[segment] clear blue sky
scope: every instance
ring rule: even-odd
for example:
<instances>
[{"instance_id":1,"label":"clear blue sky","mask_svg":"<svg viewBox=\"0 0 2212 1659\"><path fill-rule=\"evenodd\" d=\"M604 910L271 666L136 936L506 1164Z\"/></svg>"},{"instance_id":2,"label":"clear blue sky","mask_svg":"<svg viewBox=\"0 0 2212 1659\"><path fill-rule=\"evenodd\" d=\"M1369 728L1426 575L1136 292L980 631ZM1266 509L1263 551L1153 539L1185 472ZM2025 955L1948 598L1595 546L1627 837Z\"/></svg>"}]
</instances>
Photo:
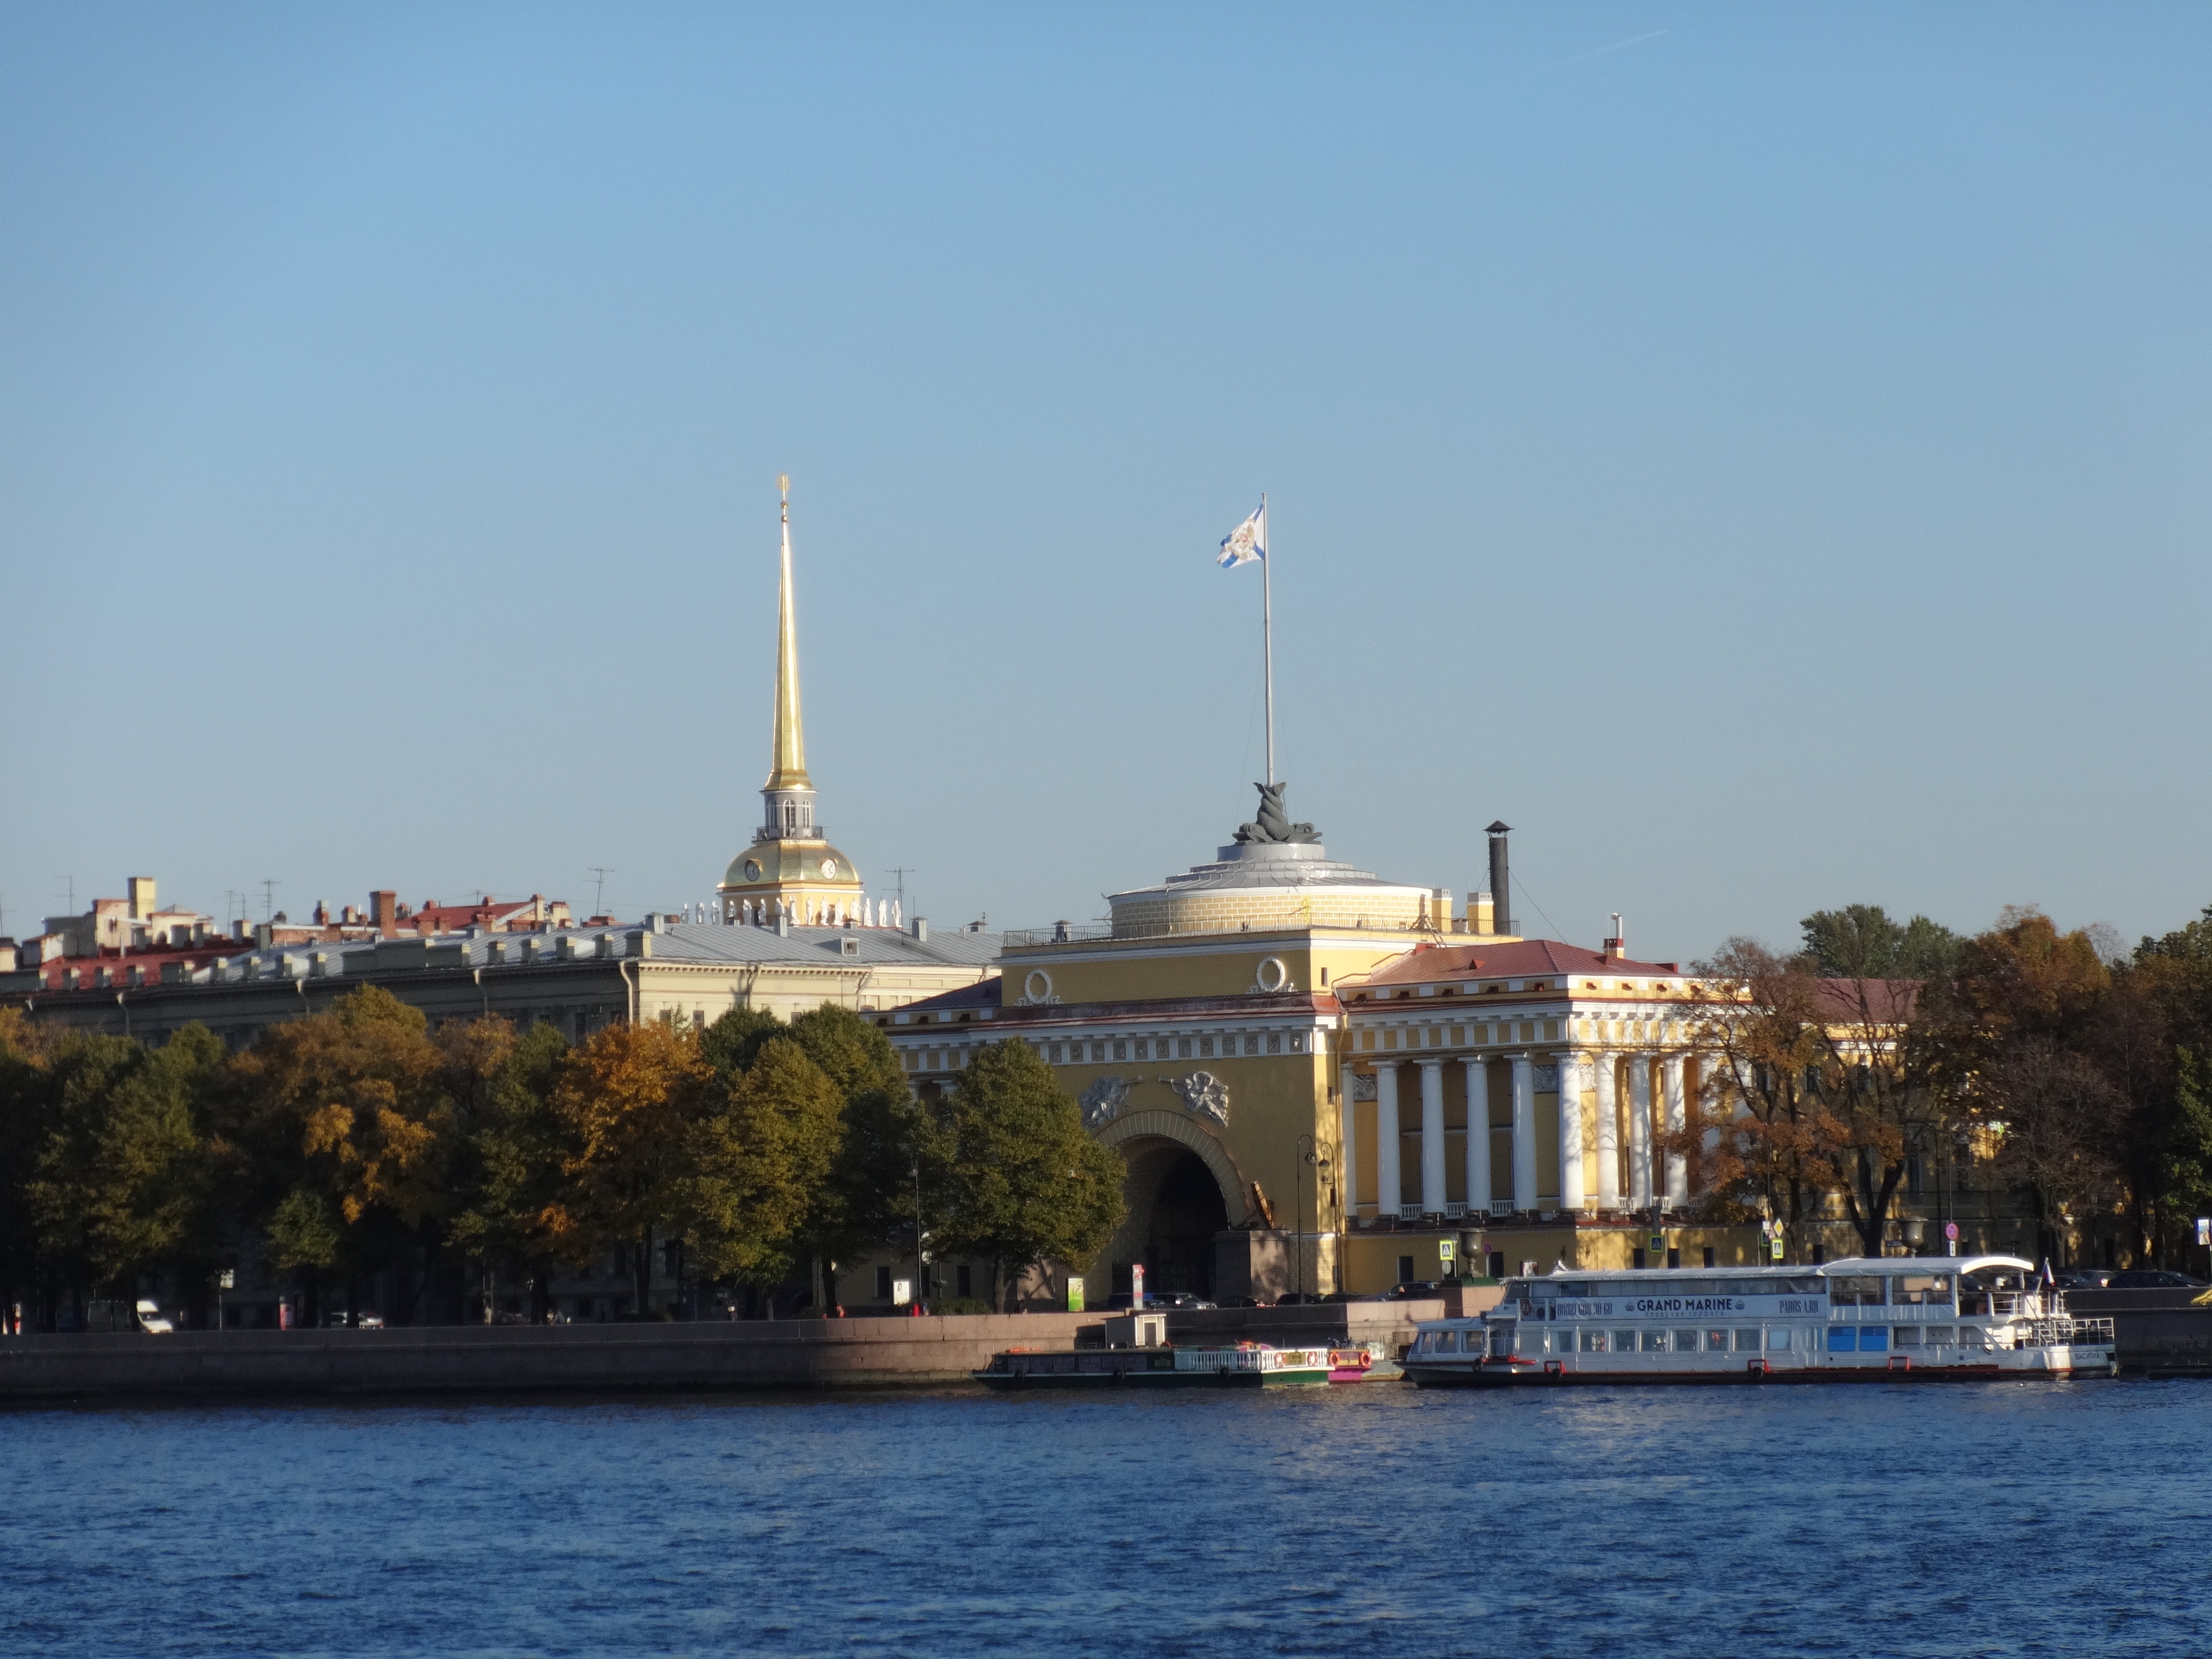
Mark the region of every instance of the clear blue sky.
<instances>
[{"instance_id":1,"label":"clear blue sky","mask_svg":"<svg viewBox=\"0 0 2212 1659\"><path fill-rule=\"evenodd\" d=\"M1787 941L1808 908L1863 899L1974 929L2012 902L2133 934L2179 924L2210 900L2204 743L2212 376L2212 11L2201 5L910 8L68 6L0 6L0 618L8 666L0 869L8 933L143 872L204 909L273 877L279 907L539 891L636 912L706 896L759 815L773 665L775 474L792 472L810 757L826 824L881 891L894 865L937 923L1045 924L1206 856L1252 809L1261 760L1256 572L1218 573L1212 548L1267 489L1274 506L1279 769L1334 854L1407 882L1480 885L1483 824L1509 819L1535 928L1594 944L1619 908L1638 954L1694 957L1735 932Z\"/></svg>"}]
</instances>

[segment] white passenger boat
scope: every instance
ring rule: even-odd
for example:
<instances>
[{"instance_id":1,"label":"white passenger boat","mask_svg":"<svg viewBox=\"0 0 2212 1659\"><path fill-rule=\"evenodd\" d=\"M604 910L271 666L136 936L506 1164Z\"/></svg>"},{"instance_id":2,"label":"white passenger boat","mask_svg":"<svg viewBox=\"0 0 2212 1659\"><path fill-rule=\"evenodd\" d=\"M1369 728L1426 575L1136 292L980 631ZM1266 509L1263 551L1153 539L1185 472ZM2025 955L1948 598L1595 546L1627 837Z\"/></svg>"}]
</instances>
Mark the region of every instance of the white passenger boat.
<instances>
[{"instance_id":1,"label":"white passenger boat","mask_svg":"<svg viewBox=\"0 0 2212 1659\"><path fill-rule=\"evenodd\" d=\"M2033 1264L2014 1256L1847 1259L1820 1266L1689 1270L1556 1271L1549 1276L1508 1279L1502 1302L1482 1316L1421 1322L1404 1362L1405 1375L1421 1386L1505 1386L1528 1384L1987 1379L2010 1376L2112 1376L2116 1370L2112 1320L2071 1318L2056 1287L2039 1282Z\"/></svg>"}]
</instances>

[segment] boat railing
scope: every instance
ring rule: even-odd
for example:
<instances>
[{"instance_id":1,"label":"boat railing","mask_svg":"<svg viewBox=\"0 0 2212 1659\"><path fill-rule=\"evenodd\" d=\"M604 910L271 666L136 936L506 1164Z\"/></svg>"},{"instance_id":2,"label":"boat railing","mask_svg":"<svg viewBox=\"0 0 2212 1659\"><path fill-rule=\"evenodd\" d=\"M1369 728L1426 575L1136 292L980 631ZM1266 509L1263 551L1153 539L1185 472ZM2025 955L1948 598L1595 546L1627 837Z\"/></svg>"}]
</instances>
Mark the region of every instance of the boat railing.
<instances>
[{"instance_id":1,"label":"boat railing","mask_svg":"<svg viewBox=\"0 0 2212 1659\"><path fill-rule=\"evenodd\" d=\"M2035 1293L1977 1291L1967 1290L1960 1292L1959 1310L1962 1316L2027 1317L2041 1316L2045 1311L2040 1296Z\"/></svg>"}]
</instances>

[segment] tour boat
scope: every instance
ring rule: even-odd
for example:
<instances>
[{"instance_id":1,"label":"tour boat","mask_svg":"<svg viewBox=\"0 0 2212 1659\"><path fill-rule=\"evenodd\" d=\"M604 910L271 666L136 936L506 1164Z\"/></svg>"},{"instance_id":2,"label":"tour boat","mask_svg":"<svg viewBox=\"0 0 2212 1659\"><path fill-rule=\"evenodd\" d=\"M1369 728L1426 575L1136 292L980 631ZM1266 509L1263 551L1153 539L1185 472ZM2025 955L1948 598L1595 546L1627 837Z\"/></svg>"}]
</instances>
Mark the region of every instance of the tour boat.
<instances>
[{"instance_id":1,"label":"tour boat","mask_svg":"<svg viewBox=\"0 0 2212 1659\"><path fill-rule=\"evenodd\" d=\"M1255 1388L1361 1380L1374 1358L1363 1349L1280 1348L1247 1343L1231 1347L1136 1346L1050 1352L1014 1348L995 1354L988 1368L970 1373L975 1381L994 1389L1129 1386L1151 1388L1199 1386Z\"/></svg>"},{"instance_id":2,"label":"tour boat","mask_svg":"<svg viewBox=\"0 0 2212 1659\"><path fill-rule=\"evenodd\" d=\"M2021 1257L1851 1258L1813 1267L1583 1271L1559 1268L1548 1276L1507 1279L1500 1303L1481 1316L1420 1322L1404 1362L1405 1375L1419 1386L1498 1386L1582 1383L1927 1380L2106 1376L2116 1373L2112 1321L2069 1317L2061 1293Z\"/></svg>"}]
</instances>

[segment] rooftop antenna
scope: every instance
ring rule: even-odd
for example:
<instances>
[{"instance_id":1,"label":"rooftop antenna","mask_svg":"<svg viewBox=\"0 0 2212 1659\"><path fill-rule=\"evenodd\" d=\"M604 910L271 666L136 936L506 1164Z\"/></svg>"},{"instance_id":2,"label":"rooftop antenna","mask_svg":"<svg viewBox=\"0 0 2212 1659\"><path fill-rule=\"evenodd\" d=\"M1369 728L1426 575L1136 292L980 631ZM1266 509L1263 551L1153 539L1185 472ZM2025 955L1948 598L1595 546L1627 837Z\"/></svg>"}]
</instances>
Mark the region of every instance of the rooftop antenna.
<instances>
[{"instance_id":1,"label":"rooftop antenna","mask_svg":"<svg viewBox=\"0 0 2212 1659\"><path fill-rule=\"evenodd\" d=\"M901 866L893 868L890 872L897 879L896 891L900 915L904 916L905 906L903 878L907 873L920 873L916 868Z\"/></svg>"},{"instance_id":2,"label":"rooftop antenna","mask_svg":"<svg viewBox=\"0 0 2212 1659\"><path fill-rule=\"evenodd\" d=\"M68 914L75 915L74 876L52 878L66 884Z\"/></svg>"},{"instance_id":3,"label":"rooftop antenna","mask_svg":"<svg viewBox=\"0 0 2212 1659\"><path fill-rule=\"evenodd\" d=\"M608 874L616 872L612 867L589 866L596 877L593 915L604 915L604 889L605 877Z\"/></svg>"},{"instance_id":4,"label":"rooftop antenna","mask_svg":"<svg viewBox=\"0 0 2212 1659\"><path fill-rule=\"evenodd\" d=\"M264 878L260 884L264 889L264 921L273 921L274 906L273 894L275 886L282 884L277 878Z\"/></svg>"}]
</instances>

